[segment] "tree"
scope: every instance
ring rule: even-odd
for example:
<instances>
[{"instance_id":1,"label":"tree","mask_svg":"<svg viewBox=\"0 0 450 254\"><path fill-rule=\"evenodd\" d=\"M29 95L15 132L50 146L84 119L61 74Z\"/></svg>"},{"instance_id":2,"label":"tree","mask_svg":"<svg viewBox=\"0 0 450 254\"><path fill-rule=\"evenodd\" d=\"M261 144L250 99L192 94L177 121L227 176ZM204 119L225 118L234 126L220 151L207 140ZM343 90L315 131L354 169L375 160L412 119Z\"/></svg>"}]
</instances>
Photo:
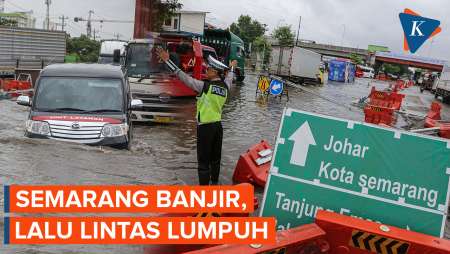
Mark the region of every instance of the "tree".
<instances>
[{"instance_id":1,"label":"tree","mask_svg":"<svg viewBox=\"0 0 450 254\"><path fill-rule=\"evenodd\" d=\"M5 26L9 26L16 27L18 26L18 22L16 20L12 20L7 18L0 17L0 25Z\"/></svg>"},{"instance_id":2,"label":"tree","mask_svg":"<svg viewBox=\"0 0 450 254\"><path fill-rule=\"evenodd\" d=\"M354 53L351 53L350 55L350 59L353 63L358 64L363 64L363 61L362 56L361 58L358 54Z\"/></svg>"},{"instance_id":3,"label":"tree","mask_svg":"<svg viewBox=\"0 0 450 254\"><path fill-rule=\"evenodd\" d=\"M274 30L272 36L277 39L278 39L280 46L290 46L294 44L294 37L295 37L291 29L291 26L280 26Z\"/></svg>"},{"instance_id":4,"label":"tree","mask_svg":"<svg viewBox=\"0 0 450 254\"><path fill-rule=\"evenodd\" d=\"M399 65L393 64L383 64L383 69L385 73L396 75L399 75L401 71L401 67Z\"/></svg>"},{"instance_id":5,"label":"tree","mask_svg":"<svg viewBox=\"0 0 450 254\"><path fill-rule=\"evenodd\" d=\"M155 0L152 4L153 5L151 9L152 10L151 21L152 27L152 31L161 31L163 25L166 20L172 18L177 10L181 9L182 5L181 3L178 3L178 0L167 0L163 2L159 0Z\"/></svg>"},{"instance_id":6,"label":"tree","mask_svg":"<svg viewBox=\"0 0 450 254\"><path fill-rule=\"evenodd\" d=\"M80 37L74 38L68 38L67 41L67 53L70 55L74 55L78 56L81 62L97 62L100 50L100 46L101 46L100 42L93 40L89 39L86 35L81 35Z\"/></svg>"},{"instance_id":7,"label":"tree","mask_svg":"<svg viewBox=\"0 0 450 254\"><path fill-rule=\"evenodd\" d=\"M229 28L231 32L235 34L241 38L244 42L246 46L247 50L249 45L249 44L254 42L256 38L263 36L266 31L266 25L262 24L258 21L257 20L253 20L250 16L246 15L241 15L238 19L237 23L232 23Z\"/></svg>"},{"instance_id":8,"label":"tree","mask_svg":"<svg viewBox=\"0 0 450 254\"><path fill-rule=\"evenodd\" d=\"M256 37L253 43L253 49L257 52L261 52L259 53L264 54L264 63L267 63L269 60L271 53L272 50L270 42L263 36Z\"/></svg>"}]
</instances>

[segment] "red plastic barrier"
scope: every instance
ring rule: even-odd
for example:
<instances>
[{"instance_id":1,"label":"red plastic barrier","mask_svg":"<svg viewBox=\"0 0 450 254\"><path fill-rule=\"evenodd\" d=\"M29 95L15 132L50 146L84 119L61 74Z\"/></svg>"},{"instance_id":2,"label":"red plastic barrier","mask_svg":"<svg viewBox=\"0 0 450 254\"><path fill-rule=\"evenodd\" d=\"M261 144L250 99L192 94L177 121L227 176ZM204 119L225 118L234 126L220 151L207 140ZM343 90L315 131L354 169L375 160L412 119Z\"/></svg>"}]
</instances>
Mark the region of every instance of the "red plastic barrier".
<instances>
[{"instance_id":1,"label":"red plastic barrier","mask_svg":"<svg viewBox=\"0 0 450 254\"><path fill-rule=\"evenodd\" d=\"M396 84L400 89L400 90L405 89L405 81L403 80L398 80L397 79Z\"/></svg>"},{"instance_id":2,"label":"red plastic barrier","mask_svg":"<svg viewBox=\"0 0 450 254\"><path fill-rule=\"evenodd\" d=\"M428 112L427 117L428 118L430 118L434 120L441 120L441 110L442 106L437 102L433 102L431 105L430 111Z\"/></svg>"},{"instance_id":3,"label":"red plastic barrier","mask_svg":"<svg viewBox=\"0 0 450 254\"><path fill-rule=\"evenodd\" d=\"M4 81L2 85L4 91L7 92L24 90L28 90L32 88L32 86L31 82L14 80L10 80L8 81ZM17 97L21 94L19 93L11 93L11 96L13 97Z\"/></svg>"},{"instance_id":4,"label":"red plastic barrier","mask_svg":"<svg viewBox=\"0 0 450 254\"><path fill-rule=\"evenodd\" d=\"M367 104L374 106L392 108L395 110L399 110L403 101L405 97L405 95L397 93L394 88L394 92L381 91L377 91L373 86L371 92L369 95L369 103Z\"/></svg>"},{"instance_id":5,"label":"red plastic barrier","mask_svg":"<svg viewBox=\"0 0 450 254\"><path fill-rule=\"evenodd\" d=\"M267 141L264 140L259 143L253 146L245 153L241 155L236 166L233 176L233 181L237 183L249 183L263 187L265 186L267 179L268 173L270 169L270 162L272 158L272 148Z\"/></svg>"},{"instance_id":6,"label":"red plastic barrier","mask_svg":"<svg viewBox=\"0 0 450 254\"><path fill-rule=\"evenodd\" d=\"M364 220L338 214L326 211L318 211L315 222L320 228L326 232L326 237L327 241L330 245L330 254L355 254L386 253L409 254L446 254L450 253L450 241L435 237L402 229L390 226L382 225Z\"/></svg>"},{"instance_id":7,"label":"red plastic barrier","mask_svg":"<svg viewBox=\"0 0 450 254\"><path fill-rule=\"evenodd\" d=\"M425 128L429 128L438 127L440 128L439 135L440 137L450 139L450 122L444 122L440 121L441 119L441 111L442 107L439 103L435 102L433 102L425 120Z\"/></svg>"},{"instance_id":8,"label":"red plastic barrier","mask_svg":"<svg viewBox=\"0 0 450 254\"><path fill-rule=\"evenodd\" d=\"M281 253L286 254L321 254L328 253L329 249L329 245L325 240L325 232L316 225L314 224L308 224L306 225L291 229L277 232L277 243L273 245L244 245L228 244L190 252L187 254L211 254L215 253L220 254L239 254L243 253L247 254L266 253L277 254Z\"/></svg>"},{"instance_id":9,"label":"red plastic barrier","mask_svg":"<svg viewBox=\"0 0 450 254\"><path fill-rule=\"evenodd\" d=\"M389 125L389 126L393 124L395 120L394 115L394 109L392 108L381 107L368 105L364 108L365 118L365 122L375 124L382 124Z\"/></svg>"}]
</instances>

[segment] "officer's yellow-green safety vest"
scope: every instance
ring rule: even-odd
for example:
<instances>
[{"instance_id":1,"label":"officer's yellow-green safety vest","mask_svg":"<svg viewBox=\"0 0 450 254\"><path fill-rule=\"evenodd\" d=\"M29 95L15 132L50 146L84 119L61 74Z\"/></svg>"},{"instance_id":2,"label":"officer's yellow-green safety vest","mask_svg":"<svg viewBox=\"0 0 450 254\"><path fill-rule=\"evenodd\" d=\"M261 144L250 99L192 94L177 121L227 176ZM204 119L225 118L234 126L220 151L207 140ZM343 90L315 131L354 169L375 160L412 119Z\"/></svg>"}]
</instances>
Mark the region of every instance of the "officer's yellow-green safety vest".
<instances>
[{"instance_id":1,"label":"officer's yellow-green safety vest","mask_svg":"<svg viewBox=\"0 0 450 254\"><path fill-rule=\"evenodd\" d=\"M197 99L197 117L198 123L202 124L209 123L217 122L221 121L223 107L227 99L228 95L228 89L225 83L221 81L212 81L210 82L206 81L202 92Z\"/></svg>"}]
</instances>

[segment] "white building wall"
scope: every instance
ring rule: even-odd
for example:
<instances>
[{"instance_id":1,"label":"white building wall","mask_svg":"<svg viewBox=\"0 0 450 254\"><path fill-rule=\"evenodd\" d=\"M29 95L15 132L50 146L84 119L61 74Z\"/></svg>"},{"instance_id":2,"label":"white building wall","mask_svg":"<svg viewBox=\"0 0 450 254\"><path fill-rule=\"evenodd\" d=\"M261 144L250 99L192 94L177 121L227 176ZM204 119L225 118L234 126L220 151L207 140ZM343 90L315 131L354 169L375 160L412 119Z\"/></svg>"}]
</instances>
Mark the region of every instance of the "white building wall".
<instances>
[{"instance_id":1,"label":"white building wall","mask_svg":"<svg viewBox=\"0 0 450 254\"><path fill-rule=\"evenodd\" d=\"M181 22L180 31L189 32L198 34L203 35L204 28L205 22L205 18L206 14L204 13L193 14L187 13L182 13L181 16Z\"/></svg>"}]
</instances>

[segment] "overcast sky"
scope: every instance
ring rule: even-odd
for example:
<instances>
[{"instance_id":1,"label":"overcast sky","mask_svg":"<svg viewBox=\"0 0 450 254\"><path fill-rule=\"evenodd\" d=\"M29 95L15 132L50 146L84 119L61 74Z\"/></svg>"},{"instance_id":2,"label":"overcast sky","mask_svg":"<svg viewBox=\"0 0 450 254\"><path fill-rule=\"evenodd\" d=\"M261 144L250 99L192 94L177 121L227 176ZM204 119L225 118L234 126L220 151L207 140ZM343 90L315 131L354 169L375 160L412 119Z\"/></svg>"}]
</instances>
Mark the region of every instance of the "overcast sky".
<instances>
[{"instance_id":1,"label":"overcast sky","mask_svg":"<svg viewBox=\"0 0 450 254\"><path fill-rule=\"evenodd\" d=\"M446 0L281 0L274 1L270 0L180 0L186 10L192 10L207 11L207 22L226 28L242 14L248 15L269 26L270 32L279 25L291 25L295 33L298 26L299 16L303 16L300 32L300 38L314 40L319 43L326 43L363 48L367 48L367 45L372 44L388 46L392 51L402 52L403 32L398 15L405 8L409 8L426 17L437 19L441 21L442 32L431 41L426 42L416 54L424 56L430 56L445 60L450 60L450 35L449 30L450 20L448 13L450 9L450 1ZM134 0L52 0L51 17L54 22L59 22L58 17L63 15L71 17L67 30L73 36L78 36L81 32L86 33L86 23L73 23L73 17L80 16L86 18L89 10L95 11L94 18L106 19L134 20ZM38 20L37 27L41 29L45 12L44 0L6 0L6 11L12 11L33 10ZM100 37L104 39L113 37L115 33L120 33L123 39L131 39L133 31L133 24L105 24L101 25L97 23L93 27L100 31Z\"/></svg>"}]
</instances>

